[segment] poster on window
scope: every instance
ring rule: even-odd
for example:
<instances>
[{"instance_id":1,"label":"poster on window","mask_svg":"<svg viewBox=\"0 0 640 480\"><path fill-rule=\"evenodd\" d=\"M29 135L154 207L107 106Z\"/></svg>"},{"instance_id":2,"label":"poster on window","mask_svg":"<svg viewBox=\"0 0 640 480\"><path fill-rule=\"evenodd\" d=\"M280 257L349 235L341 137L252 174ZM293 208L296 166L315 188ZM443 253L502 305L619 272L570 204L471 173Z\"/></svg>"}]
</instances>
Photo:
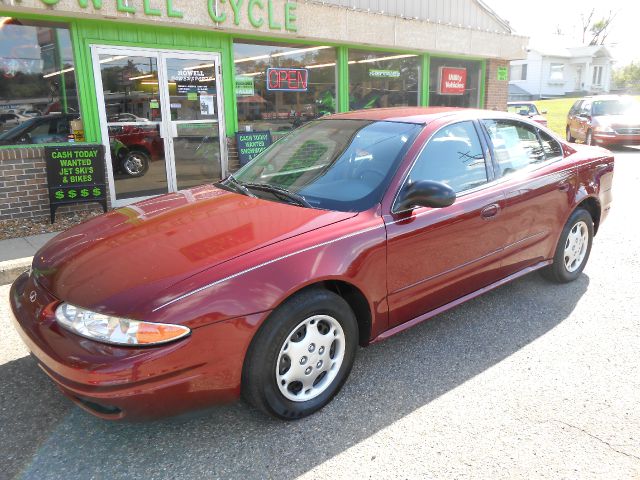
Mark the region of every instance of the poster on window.
<instances>
[{"instance_id":1,"label":"poster on window","mask_svg":"<svg viewBox=\"0 0 640 480\"><path fill-rule=\"evenodd\" d=\"M215 115L214 99L214 95L204 94L200 96L200 109L202 115Z\"/></svg>"},{"instance_id":2,"label":"poster on window","mask_svg":"<svg viewBox=\"0 0 640 480\"><path fill-rule=\"evenodd\" d=\"M467 72L466 68L462 68L446 67L444 66L439 68L438 94L443 95L462 95L465 93L467 77Z\"/></svg>"}]
</instances>

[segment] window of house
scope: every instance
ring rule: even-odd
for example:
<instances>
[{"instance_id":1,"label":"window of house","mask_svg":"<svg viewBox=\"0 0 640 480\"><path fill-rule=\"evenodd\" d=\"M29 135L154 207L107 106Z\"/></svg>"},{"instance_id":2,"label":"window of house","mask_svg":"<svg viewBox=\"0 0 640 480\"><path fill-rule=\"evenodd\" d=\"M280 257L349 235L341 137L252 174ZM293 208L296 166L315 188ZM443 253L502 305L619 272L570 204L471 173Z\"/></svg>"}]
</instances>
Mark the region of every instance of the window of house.
<instances>
[{"instance_id":1,"label":"window of house","mask_svg":"<svg viewBox=\"0 0 640 480\"><path fill-rule=\"evenodd\" d=\"M337 103L336 75L336 51L334 47L258 42L248 42L237 40L234 45L235 80L239 130L270 131L275 139L308 121L335 112Z\"/></svg>"},{"instance_id":2,"label":"window of house","mask_svg":"<svg viewBox=\"0 0 640 480\"><path fill-rule=\"evenodd\" d=\"M0 145L18 145L67 142L73 141L71 122L80 120L77 95L74 62L69 29L63 24L5 17L0 29ZM74 127L82 128L78 122Z\"/></svg>"},{"instance_id":3,"label":"window of house","mask_svg":"<svg viewBox=\"0 0 640 480\"><path fill-rule=\"evenodd\" d=\"M511 80L516 80L514 81L522 80L526 80L527 76L527 64L521 64L519 65L512 65L510 75L511 73Z\"/></svg>"},{"instance_id":4,"label":"window of house","mask_svg":"<svg viewBox=\"0 0 640 480\"><path fill-rule=\"evenodd\" d=\"M420 101L419 92L421 73L421 60L419 56L414 54L400 54L385 52L376 52L353 49L349 49L349 110L354 110L383 107L408 106L418 106Z\"/></svg>"},{"instance_id":5,"label":"window of house","mask_svg":"<svg viewBox=\"0 0 640 480\"><path fill-rule=\"evenodd\" d=\"M564 64L560 63L550 63L550 68L549 83L560 83L564 82Z\"/></svg>"},{"instance_id":6,"label":"window of house","mask_svg":"<svg viewBox=\"0 0 640 480\"><path fill-rule=\"evenodd\" d=\"M592 85L597 86L601 85L602 83L603 66L593 66L593 70Z\"/></svg>"}]
</instances>

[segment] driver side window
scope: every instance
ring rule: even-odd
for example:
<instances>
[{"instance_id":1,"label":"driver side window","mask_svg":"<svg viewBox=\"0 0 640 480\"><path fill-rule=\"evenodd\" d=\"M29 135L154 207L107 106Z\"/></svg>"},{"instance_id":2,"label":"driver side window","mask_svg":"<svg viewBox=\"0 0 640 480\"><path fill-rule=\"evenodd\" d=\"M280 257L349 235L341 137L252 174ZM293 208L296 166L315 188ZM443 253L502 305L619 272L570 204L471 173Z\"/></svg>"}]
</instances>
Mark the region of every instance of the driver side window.
<instances>
[{"instance_id":1,"label":"driver side window","mask_svg":"<svg viewBox=\"0 0 640 480\"><path fill-rule=\"evenodd\" d=\"M457 193L474 188L488 182L487 170L481 144L472 121L467 121L446 126L433 135L417 159L409 175L409 182L424 180L438 181L447 184Z\"/></svg>"}]
</instances>

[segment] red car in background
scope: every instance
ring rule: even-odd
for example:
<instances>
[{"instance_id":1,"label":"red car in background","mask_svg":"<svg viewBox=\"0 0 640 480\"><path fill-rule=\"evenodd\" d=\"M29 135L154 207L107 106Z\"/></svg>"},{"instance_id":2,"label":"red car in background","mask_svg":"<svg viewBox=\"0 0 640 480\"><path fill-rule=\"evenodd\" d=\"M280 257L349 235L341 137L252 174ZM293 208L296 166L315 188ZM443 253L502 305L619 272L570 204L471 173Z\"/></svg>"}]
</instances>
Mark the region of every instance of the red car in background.
<instances>
[{"instance_id":1,"label":"red car in background","mask_svg":"<svg viewBox=\"0 0 640 480\"><path fill-rule=\"evenodd\" d=\"M534 102L507 102L508 112L517 114L528 118L542 125L547 126L547 119L543 116L548 112L544 111L540 112Z\"/></svg>"},{"instance_id":2,"label":"red car in background","mask_svg":"<svg viewBox=\"0 0 640 480\"><path fill-rule=\"evenodd\" d=\"M268 414L284 419L302 418L325 406L348 378L358 347L378 342L535 269L557 283L575 280L586 266L593 240L610 210L614 159L608 150L564 143L537 123L506 113L445 108L404 108L360 111L326 117L295 129L223 182L157 197L92 219L55 237L35 255L31 270L18 277L9 291L15 327L45 372L74 403L104 419L137 419L169 415L241 397Z\"/></svg>"},{"instance_id":3,"label":"red car in background","mask_svg":"<svg viewBox=\"0 0 640 480\"><path fill-rule=\"evenodd\" d=\"M149 170L149 161L164 160L164 145L163 140L160 136L157 124L149 123L148 125L144 124L132 125L110 125L108 128L109 135L111 142L119 142L126 147L127 152L118 163L117 170L121 171L129 176L138 177L142 176Z\"/></svg>"},{"instance_id":4,"label":"red car in background","mask_svg":"<svg viewBox=\"0 0 640 480\"><path fill-rule=\"evenodd\" d=\"M566 139L570 142L581 141L589 145L598 145L603 146L640 144L640 103L631 97L614 95L600 95L587 97L577 100L571 108L567 116Z\"/></svg>"}]
</instances>

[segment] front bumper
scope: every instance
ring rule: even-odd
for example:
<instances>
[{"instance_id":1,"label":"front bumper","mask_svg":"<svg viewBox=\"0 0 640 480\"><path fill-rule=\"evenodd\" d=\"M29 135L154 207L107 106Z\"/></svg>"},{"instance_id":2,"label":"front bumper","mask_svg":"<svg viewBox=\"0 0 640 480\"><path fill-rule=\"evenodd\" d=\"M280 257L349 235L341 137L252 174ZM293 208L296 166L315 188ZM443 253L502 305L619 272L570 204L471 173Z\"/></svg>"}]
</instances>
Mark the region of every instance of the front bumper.
<instances>
[{"instance_id":1,"label":"front bumper","mask_svg":"<svg viewBox=\"0 0 640 480\"><path fill-rule=\"evenodd\" d=\"M52 313L59 302L25 273L18 278L11 287L10 302L14 326L45 372L56 384L62 392L82 408L97 416L107 419L141 420L173 415L189 410L235 400L239 397L243 359L256 327L266 313L237 318L194 329L190 336L175 342L155 347L122 347L100 343L76 335L59 326Z\"/></svg>"}]
</instances>

